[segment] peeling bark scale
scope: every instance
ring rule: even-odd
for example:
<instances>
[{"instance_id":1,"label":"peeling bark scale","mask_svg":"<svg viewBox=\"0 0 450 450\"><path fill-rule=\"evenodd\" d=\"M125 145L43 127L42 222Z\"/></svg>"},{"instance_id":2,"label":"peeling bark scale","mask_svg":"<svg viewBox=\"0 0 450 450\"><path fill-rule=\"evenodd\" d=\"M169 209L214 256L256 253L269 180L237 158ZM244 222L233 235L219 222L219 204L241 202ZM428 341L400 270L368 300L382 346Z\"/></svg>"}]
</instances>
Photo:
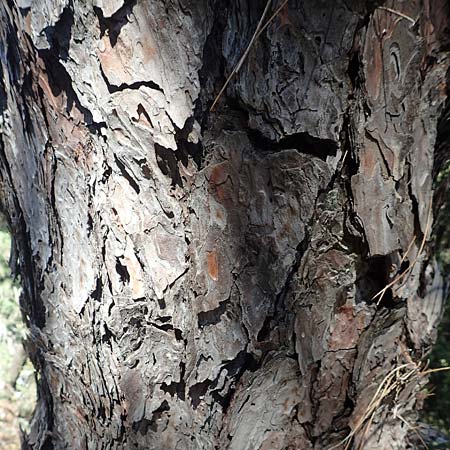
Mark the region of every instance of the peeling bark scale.
<instances>
[{"instance_id":1,"label":"peeling bark scale","mask_svg":"<svg viewBox=\"0 0 450 450\"><path fill-rule=\"evenodd\" d=\"M350 449L408 449L406 420L413 424L423 381L415 377L382 401L368 420L366 412L383 379L398 366L420 362L431 346L442 310L443 282L431 250L432 177L439 117L447 110L450 11L446 0L377 1L349 0L289 0L255 42L246 61L211 113L211 104L251 38L267 1L257 0L3 0L0 5L0 198L14 238L13 268L23 279L21 305L29 330L27 348L39 373L39 401L23 449L201 449L260 450L345 448L340 442L353 432ZM378 302L372 297L398 274L406 274ZM269 17L282 2L273 0Z\"/></svg>"}]
</instances>

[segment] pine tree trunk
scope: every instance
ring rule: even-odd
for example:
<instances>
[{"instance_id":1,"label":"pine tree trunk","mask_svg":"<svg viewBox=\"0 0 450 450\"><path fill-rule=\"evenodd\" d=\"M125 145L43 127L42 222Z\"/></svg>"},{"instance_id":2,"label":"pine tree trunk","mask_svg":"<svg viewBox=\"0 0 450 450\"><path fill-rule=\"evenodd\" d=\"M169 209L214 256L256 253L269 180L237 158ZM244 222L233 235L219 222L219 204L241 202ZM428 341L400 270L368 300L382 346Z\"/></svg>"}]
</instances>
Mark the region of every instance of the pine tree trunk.
<instances>
[{"instance_id":1,"label":"pine tree trunk","mask_svg":"<svg viewBox=\"0 0 450 450\"><path fill-rule=\"evenodd\" d=\"M431 249L436 142L445 139L438 131L438 119L446 110L450 12L446 0L372 2L359 0L290 0L277 12L282 2L272 1L263 21L269 25L257 37L241 67L211 112L213 101L247 47L266 6L266 1L246 0L4 0L0 6L0 167L2 202L15 240L15 264L24 288L21 304L30 332L28 349L39 374L39 398L26 449L213 449L252 450L353 448L357 449L407 449L408 422L413 426L425 378L416 369L430 348L441 313L443 284ZM383 296L373 297L399 275Z\"/></svg>"}]
</instances>

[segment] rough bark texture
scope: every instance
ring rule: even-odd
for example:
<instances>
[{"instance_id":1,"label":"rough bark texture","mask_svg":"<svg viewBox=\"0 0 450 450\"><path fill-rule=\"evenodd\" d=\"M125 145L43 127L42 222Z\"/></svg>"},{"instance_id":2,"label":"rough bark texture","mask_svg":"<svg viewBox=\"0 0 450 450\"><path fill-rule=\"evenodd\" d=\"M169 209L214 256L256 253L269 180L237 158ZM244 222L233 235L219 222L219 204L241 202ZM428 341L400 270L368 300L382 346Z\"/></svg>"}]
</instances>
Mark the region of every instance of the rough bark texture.
<instances>
[{"instance_id":1,"label":"rough bark texture","mask_svg":"<svg viewBox=\"0 0 450 450\"><path fill-rule=\"evenodd\" d=\"M429 249L429 221L438 119L445 110L449 56L449 12L446 0L392 0L385 4L352 0L291 0L258 38L241 70L212 113L208 108L250 40L266 2L251 0L9 0L0 4L0 168L2 200L15 240L15 265L25 287L21 304L30 329L29 350L39 373L39 399L27 448L44 450L75 449L327 449L355 431L352 449L406 449L408 426L399 417L412 423L420 386L417 376L384 400L364 427L357 426L382 379L396 366L421 361L432 342L441 311L442 281ZM371 298L398 274L413 267L378 303ZM282 3L273 1L270 14Z\"/></svg>"}]
</instances>

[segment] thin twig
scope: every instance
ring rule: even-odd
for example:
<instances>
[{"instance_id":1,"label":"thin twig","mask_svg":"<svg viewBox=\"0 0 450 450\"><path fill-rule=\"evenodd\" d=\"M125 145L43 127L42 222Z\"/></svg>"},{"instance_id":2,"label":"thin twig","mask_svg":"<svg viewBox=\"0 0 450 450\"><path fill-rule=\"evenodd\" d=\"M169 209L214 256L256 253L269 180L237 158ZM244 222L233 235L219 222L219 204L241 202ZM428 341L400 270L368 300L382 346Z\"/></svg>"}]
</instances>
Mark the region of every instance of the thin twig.
<instances>
[{"instance_id":1,"label":"thin twig","mask_svg":"<svg viewBox=\"0 0 450 450\"><path fill-rule=\"evenodd\" d=\"M423 238L421 244L417 253L411 265L403 272L396 277L382 289L376 294L372 297L372 301L378 297L377 306L380 303L383 297L387 290L396 284L412 271L419 258L422 253L425 246L426 241L428 237L428 233L431 226L432 214L432 202L430 202L427 220L426 227L423 234ZM407 254L411 246L411 242L408 247Z\"/></svg>"},{"instance_id":2,"label":"thin twig","mask_svg":"<svg viewBox=\"0 0 450 450\"><path fill-rule=\"evenodd\" d=\"M443 371L447 371L450 370L450 366L445 366L447 367L443 367L431 369L426 370L420 373L421 375L425 376L431 373L439 372Z\"/></svg>"},{"instance_id":3,"label":"thin twig","mask_svg":"<svg viewBox=\"0 0 450 450\"><path fill-rule=\"evenodd\" d=\"M281 10L288 2L288 0L285 0L281 5L263 25L264 19L267 14L270 5L273 0L267 0L266 6L262 15L259 21L255 31L246 49L236 65L226 80L215 99L210 109L211 113L213 111L218 101L224 92L231 80L235 76L242 66L248 55L254 43L261 34L278 14Z\"/></svg>"},{"instance_id":4,"label":"thin twig","mask_svg":"<svg viewBox=\"0 0 450 450\"><path fill-rule=\"evenodd\" d=\"M411 249L414 242L415 242L416 237L414 234L413 237L410 242L408 246L406 251L402 257L401 262L400 260L400 265L404 262Z\"/></svg>"},{"instance_id":5,"label":"thin twig","mask_svg":"<svg viewBox=\"0 0 450 450\"><path fill-rule=\"evenodd\" d=\"M356 423L350 433L342 440L327 450L332 450L344 444L344 450L348 450L355 436L361 431L362 435L361 440L358 446L358 450L362 450L366 439L367 434L372 424L376 414L380 409L384 400L393 392L406 385L409 380L420 378L430 373L446 370L450 370L450 367L443 367L435 369L424 370L427 366L426 364L406 363L392 369L388 373L383 379L379 385L361 417ZM422 438L420 432L398 413L396 405L393 412L393 417L399 419L403 422L412 430L417 433L422 442ZM403 369L407 370L402 374Z\"/></svg>"},{"instance_id":6,"label":"thin twig","mask_svg":"<svg viewBox=\"0 0 450 450\"><path fill-rule=\"evenodd\" d=\"M262 25L269 8L272 0L268 0L266 4L265 8L254 33L246 49L236 65L226 80L224 84L215 99L209 111L214 111L215 106L223 93L231 80L241 67L247 56L252 46L255 41L259 31Z\"/></svg>"},{"instance_id":7,"label":"thin twig","mask_svg":"<svg viewBox=\"0 0 450 450\"><path fill-rule=\"evenodd\" d=\"M406 424L408 428L412 430L418 437L422 444L424 446L426 450L430 450L428 446L423 438L421 434L418 430L417 427L413 427L407 420L403 418L400 414L396 413L395 417L398 417L402 422Z\"/></svg>"},{"instance_id":8,"label":"thin twig","mask_svg":"<svg viewBox=\"0 0 450 450\"><path fill-rule=\"evenodd\" d=\"M380 297L379 298L377 302L377 307L387 291L391 285L396 283L397 281L401 279L401 275L402 275L407 272L406 269L404 273L399 276L394 279L391 283L386 286L371 298L373 300L378 296ZM400 267L406 259L415 241L416 237L415 235L414 235L409 244L406 251L402 257L402 258L399 264Z\"/></svg>"},{"instance_id":9,"label":"thin twig","mask_svg":"<svg viewBox=\"0 0 450 450\"><path fill-rule=\"evenodd\" d=\"M375 415L384 399L399 386L405 383L407 379L414 375L418 370L417 366L413 365L413 369L409 371L404 375L399 378L399 372L403 369L411 366L411 364L404 364L393 369L388 373L382 381L371 401L367 407L365 413L351 434L347 437L348 441L345 450L349 448L351 440L358 431L363 425L366 420L368 420L359 446L359 450L361 450L368 431L373 421ZM397 381L393 379L397 377Z\"/></svg>"},{"instance_id":10,"label":"thin twig","mask_svg":"<svg viewBox=\"0 0 450 450\"><path fill-rule=\"evenodd\" d=\"M344 449L348 449L349 446L352 439L363 426L367 420L372 421L375 414L383 400L400 384L398 381L392 381L401 370L411 366L411 364L407 363L394 368L384 377L368 405L363 415L355 425L352 431L344 439L328 449L331 450L341 445L346 444ZM417 369L416 367L405 375L407 380ZM401 381L405 381L405 377L402 377Z\"/></svg>"},{"instance_id":11,"label":"thin twig","mask_svg":"<svg viewBox=\"0 0 450 450\"><path fill-rule=\"evenodd\" d=\"M277 9L267 21L264 25L259 31L256 37L256 39L262 34L272 21L280 12L288 2L290 0L285 0Z\"/></svg>"},{"instance_id":12,"label":"thin twig","mask_svg":"<svg viewBox=\"0 0 450 450\"><path fill-rule=\"evenodd\" d=\"M414 25L416 22L414 19L407 15L391 8L384 6L379 6L378 9L381 9L389 12L405 19L409 21Z\"/></svg>"}]
</instances>

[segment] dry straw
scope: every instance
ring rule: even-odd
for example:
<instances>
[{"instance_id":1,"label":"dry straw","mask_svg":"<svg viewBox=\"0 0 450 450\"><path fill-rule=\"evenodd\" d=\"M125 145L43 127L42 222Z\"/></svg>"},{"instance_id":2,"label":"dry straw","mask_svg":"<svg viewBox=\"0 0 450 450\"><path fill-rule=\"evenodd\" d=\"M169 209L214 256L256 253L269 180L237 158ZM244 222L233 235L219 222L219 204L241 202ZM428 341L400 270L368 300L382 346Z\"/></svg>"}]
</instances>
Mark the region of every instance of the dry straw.
<instances>
[{"instance_id":1,"label":"dry straw","mask_svg":"<svg viewBox=\"0 0 450 450\"><path fill-rule=\"evenodd\" d=\"M266 4L265 8L254 33L246 49L240 58L238 62L226 80L224 84L215 99L211 107L210 106L210 111L213 111L217 103L224 92L230 82L240 69L245 61L251 49L255 42L261 34L278 14L282 9L288 2L288 0L283 1L283 2L276 10L264 24L264 20L268 12L270 6L273 0L268 0Z\"/></svg>"},{"instance_id":2,"label":"dry straw","mask_svg":"<svg viewBox=\"0 0 450 450\"><path fill-rule=\"evenodd\" d=\"M377 305L379 304L387 291L394 286L400 281L404 279L403 284L397 287L397 291L407 280L407 276L411 273L415 266L424 249L431 227L432 219L432 202L430 202L427 218L427 221L422 240L418 251L413 261L406 270L398 275L382 289L376 294L372 298L372 300L378 299L377 301ZM415 235L411 241L406 251L401 260L400 265L404 262L407 256L410 251L415 240Z\"/></svg>"},{"instance_id":3,"label":"dry straw","mask_svg":"<svg viewBox=\"0 0 450 450\"><path fill-rule=\"evenodd\" d=\"M399 393L409 382L418 381L430 374L436 372L450 370L450 367L444 367L433 369L427 369L425 364L416 364L412 361L393 368L389 372L383 379L376 390L371 400L360 418L353 427L352 431L341 441L329 448L328 450L332 450L344 445L343 450L348 450L358 432L363 434L356 450L363 450L366 439L376 415L382 409L384 400L394 392ZM397 404L392 407L393 419L397 418L406 424L410 429L416 433L423 444L427 448L426 444L417 428L412 426L406 419L402 417L398 411L401 405Z\"/></svg>"}]
</instances>

